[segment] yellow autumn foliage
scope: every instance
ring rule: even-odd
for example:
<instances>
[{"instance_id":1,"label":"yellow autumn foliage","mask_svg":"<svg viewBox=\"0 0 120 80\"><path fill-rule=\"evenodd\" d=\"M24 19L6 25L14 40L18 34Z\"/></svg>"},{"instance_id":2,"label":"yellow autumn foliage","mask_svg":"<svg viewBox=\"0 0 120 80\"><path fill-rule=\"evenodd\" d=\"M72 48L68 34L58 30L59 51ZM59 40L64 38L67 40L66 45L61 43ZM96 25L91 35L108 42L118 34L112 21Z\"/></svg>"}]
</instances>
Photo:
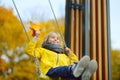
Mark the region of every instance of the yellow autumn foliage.
<instances>
[{"instance_id":1,"label":"yellow autumn foliage","mask_svg":"<svg viewBox=\"0 0 120 80\"><path fill-rule=\"evenodd\" d=\"M27 42L27 37L26 39L25 33L21 24L17 17L13 15L13 13L12 9L8 10L7 11L4 7L0 7L0 47L5 46L10 49L11 48L16 49L17 46L21 46Z\"/></svg>"},{"instance_id":2,"label":"yellow autumn foliage","mask_svg":"<svg viewBox=\"0 0 120 80\"><path fill-rule=\"evenodd\" d=\"M112 80L120 80L120 51L118 50L112 50Z\"/></svg>"}]
</instances>

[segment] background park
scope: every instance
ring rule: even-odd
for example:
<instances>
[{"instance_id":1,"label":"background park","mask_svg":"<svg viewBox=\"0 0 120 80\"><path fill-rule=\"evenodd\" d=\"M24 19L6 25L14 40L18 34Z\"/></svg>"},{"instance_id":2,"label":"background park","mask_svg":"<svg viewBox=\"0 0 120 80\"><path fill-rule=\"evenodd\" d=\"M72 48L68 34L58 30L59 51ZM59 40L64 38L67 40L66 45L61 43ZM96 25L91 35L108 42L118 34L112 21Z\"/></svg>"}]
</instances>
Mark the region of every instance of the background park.
<instances>
[{"instance_id":1,"label":"background park","mask_svg":"<svg viewBox=\"0 0 120 80\"><path fill-rule=\"evenodd\" d=\"M0 0L0 80L34 80L36 76L36 67L34 59L34 57L32 57L26 54L24 50L25 47L28 42L28 39L25 32L18 15L12 2L12 0ZM39 45L43 40L43 38L48 32L53 31L59 32L56 22L52 13L50 9L50 7L47 0L44 0L41 4L41 0L24 0L18 0L20 1L14 0L19 11L20 15L21 18L24 24L26 30L31 40L32 36L32 32L30 28L30 27L37 28L41 28L41 34L43 34L39 37L41 38L38 42L38 46L41 46ZM119 36L120 32L120 26L119 22L120 16L119 17L120 11L118 11L120 1L118 0L110 0L110 15L111 43L111 57L112 63L111 61L112 71L112 79L115 80L120 80L120 40ZM58 22L63 35L65 34L65 1L63 0L57 1L51 0L53 7L54 10L57 17L57 20Z\"/></svg>"}]
</instances>

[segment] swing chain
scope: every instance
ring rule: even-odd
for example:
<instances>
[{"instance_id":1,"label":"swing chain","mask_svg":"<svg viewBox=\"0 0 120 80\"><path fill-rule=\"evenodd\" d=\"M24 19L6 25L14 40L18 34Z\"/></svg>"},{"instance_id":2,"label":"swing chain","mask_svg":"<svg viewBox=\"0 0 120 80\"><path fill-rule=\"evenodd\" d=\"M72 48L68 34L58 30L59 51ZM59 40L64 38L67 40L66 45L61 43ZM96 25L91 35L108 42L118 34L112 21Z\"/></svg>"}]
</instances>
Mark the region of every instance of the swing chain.
<instances>
[{"instance_id":1,"label":"swing chain","mask_svg":"<svg viewBox=\"0 0 120 80\"><path fill-rule=\"evenodd\" d=\"M15 0L12 0L13 4L15 8L19 18L23 28L26 34L28 41L30 41L30 37L29 37L24 25L20 15L16 5L14 1ZM34 51L34 57L36 65L36 75L38 76L42 74L41 69L40 71L39 61L36 56Z\"/></svg>"}]
</instances>

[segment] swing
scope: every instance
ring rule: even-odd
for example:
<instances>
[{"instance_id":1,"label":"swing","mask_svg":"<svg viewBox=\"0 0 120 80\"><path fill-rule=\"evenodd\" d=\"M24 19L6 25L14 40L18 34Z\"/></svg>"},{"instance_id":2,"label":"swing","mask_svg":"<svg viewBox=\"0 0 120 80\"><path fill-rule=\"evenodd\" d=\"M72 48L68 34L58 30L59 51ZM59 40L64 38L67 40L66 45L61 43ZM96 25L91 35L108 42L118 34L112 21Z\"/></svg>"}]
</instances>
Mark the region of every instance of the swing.
<instances>
[{"instance_id":1,"label":"swing","mask_svg":"<svg viewBox=\"0 0 120 80\"><path fill-rule=\"evenodd\" d=\"M62 80L62 78L58 77L60 78L50 78L49 76L42 74L42 71L40 69L39 62L36 56L36 54L34 50L34 55L36 66L36 70L37 78L34 80ZM51 4L50 0L49 1L49 3L54 16L58 29L61 37L63 41L65 47L67 47L62 34L60 28L58 24L57 19L55 15L54 11ZM27 37L28 41L30 41L30 39L28 35L24 25L21 18L17 8L15 4L14 0L12 0L13 4L15 8L19 18L23 28ZM68 54L69 59L70 59L70 63L71 63L71 59L70 58Z\"/></svg>"}]
</instances>

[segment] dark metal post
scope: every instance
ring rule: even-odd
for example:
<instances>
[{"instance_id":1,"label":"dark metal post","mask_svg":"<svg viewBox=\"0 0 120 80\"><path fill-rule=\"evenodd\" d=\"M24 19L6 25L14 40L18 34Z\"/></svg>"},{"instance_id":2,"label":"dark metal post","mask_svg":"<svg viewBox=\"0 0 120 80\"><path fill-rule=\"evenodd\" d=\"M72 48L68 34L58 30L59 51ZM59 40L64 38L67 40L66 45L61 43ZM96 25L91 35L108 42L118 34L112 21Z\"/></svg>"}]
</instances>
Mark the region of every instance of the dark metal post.
<instances>
[{"instance_id":1,"label":"dark metal post","mask_svg":"<svg viewBox=\"0 0 120 80\"><path fill-rule=\"evenodd\" d=\"M69 5L71 1L70 0L66 0L66 5L65 18L65 40L68 47L70 47L70 30L71 32L70 27L70 9Z\"/></svg>"}]
</instances>

